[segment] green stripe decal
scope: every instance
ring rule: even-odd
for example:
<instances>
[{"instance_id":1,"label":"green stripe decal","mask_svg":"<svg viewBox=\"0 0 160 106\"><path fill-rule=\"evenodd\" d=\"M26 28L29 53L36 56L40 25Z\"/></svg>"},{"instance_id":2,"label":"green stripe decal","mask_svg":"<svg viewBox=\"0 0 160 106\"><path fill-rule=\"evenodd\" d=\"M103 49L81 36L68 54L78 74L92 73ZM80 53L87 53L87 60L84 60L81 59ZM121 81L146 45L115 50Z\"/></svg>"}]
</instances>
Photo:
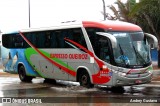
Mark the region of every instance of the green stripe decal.
<instances>
[{"instance_id":1,"label":"green stripe decal","mask_svg":"<svg viewBox=\"0 0 160 106\"><path fill-rule=\"evenodd\" d=\"M35 50L31 48L27 48L25 51L25 55L29 63L32 67L41 77L45 78L36 67L34 67L31 60L30 59L31 55L35 54L39 55L38 54Z\"/></svg>"},{"instance_id":2,"label":"green stripe decal","mask_svg":"<svg viewBox=\"0 0 160 106\"><path fill-rule=\"evenodd\" d=\"M37 71L35 72L39 72L37 73L43 77L45 77L41 74L43 73L40 73L40 71L34 67L33 67L33 63L31 62L30 58L33 54L37 54L38 56L38 53L36 52L37 51L32 48L27 48L25 51L25 55L29 63L30 64L32 64L30 65ZM42 50L39 51L42 53L47 57L59 64L73 71L74 73L75 71L72 67L67 65L66 63L61 60L57 58L50 58L50 54Z\"/></svg>"},{"instance_id":3,"label":"green stripe decal","mask_svg":"<svg viewBox=\"0 0 160 106\"><path fill-rule=\"evenodd\" d=\"M75 71L72 67L67 65L66 63L61 60L57 58L51 58L52 60L65 67L75 72ZM43 54L49 58L50 58L50 54L42 50L40 50Z\"/></svg>"}]
</instances>

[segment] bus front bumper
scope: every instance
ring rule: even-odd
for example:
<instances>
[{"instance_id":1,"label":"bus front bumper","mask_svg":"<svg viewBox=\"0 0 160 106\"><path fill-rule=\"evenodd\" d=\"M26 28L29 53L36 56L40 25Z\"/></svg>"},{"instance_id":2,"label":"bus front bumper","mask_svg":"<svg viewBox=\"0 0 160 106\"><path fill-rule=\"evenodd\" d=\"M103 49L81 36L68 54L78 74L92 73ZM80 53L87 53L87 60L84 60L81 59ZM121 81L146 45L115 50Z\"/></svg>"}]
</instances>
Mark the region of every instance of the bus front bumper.
<instances>
[{"instance_id":1,"label":"bus front bumper","mask_svg":"<svg viewBox=\"0 0 160 106\"><path fill-rule=\"evenodd\" d=\"M112 86L120 86L135 85L142 84L151 82L152 77L152 73L146 76L135 78L129 78L124 76L120 76L116 74L113 74L112 81Z\"/></svg>"}]
</instances>

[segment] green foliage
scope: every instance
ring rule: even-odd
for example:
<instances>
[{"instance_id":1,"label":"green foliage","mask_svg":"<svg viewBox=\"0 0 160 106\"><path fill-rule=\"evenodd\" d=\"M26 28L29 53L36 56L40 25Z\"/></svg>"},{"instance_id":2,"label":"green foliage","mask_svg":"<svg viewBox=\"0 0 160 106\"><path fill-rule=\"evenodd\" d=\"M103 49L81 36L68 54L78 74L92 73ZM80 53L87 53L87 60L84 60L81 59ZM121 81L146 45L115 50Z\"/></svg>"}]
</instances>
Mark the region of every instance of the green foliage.
<instances>
[{"instance_id":1,"label":"green foliage","mask_svg":"<svg viewBox=\"0 0 160 106\"><path fill-rule=\"evenodd\" d=\"M118 1L114 3L118 5L118 9L115 9L117 8L113 5L108 6L112 11L114 14L114 16L108 16L108 19L114 20L118 20L116 19L123 21L132 22L133 20L129 17L128 16L128 15L135 4L135 0L128 0L127 3L124 3L119 0L116 0ZM111 17L113 18L110 18Z\"/></svg>"},{"instance_id":2,"label":"green foliage","mask_svg":"<svg viewBox=\"0 0 160 106\"><path fill-rule=\"evenodd\" d=\"M141 26L144 31L147 32L154 34L157 38L159 38L160 32L160 7L159 9L160 5L160 0L141 0L141 2L135 5L132 9L129 14L129 17L136 19L135 23Z\"/></svg>"},{"instance_id":3,"label":"green foliage","mask_svg":"<svg viewBox=\"0 0 160 106\"><path fill-rule=\"evenodd\" d=\"M116 18L113 19L116 19L133 23L139 25L144 31L145 32L154 34L159 40L160 38L160 0L141 0L140 3L136 3L135 0L128 0L127 3L124 3L119 0L117 0L116 4L117 4L119 9L117 10L115 10L115 7L113 5L109 6L112 11L113 11Z\"/></svg>"}]
</instances>

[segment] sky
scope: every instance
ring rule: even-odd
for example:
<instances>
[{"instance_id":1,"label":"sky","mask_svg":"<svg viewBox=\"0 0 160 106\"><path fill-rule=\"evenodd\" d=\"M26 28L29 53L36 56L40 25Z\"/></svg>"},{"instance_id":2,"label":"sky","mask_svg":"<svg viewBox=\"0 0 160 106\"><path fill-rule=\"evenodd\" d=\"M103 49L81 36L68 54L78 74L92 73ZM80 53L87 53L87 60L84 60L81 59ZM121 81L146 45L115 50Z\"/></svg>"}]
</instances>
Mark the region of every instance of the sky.
<instances>
[{"instance_id":1,"label":"sky","mask_svg":"<svg viewBox=\"0 0 160 106\"><path fill-rule=\"evenodd\" d=\"M101 13L103 10L103 4L102 0L30 0L30 11L31 28L38 27L45 27L54 26L56 22L57 23L64 22L64 21L81 20L103 20L103 16ZM3 32L5 32L17 30L29 28L29 21L28 2L29 0L0 0L0 30ZM114 3L117 0L105 0L106 6ZM107 9L107 12L109 12L109 9ZM121 1L125 1L127 0L123 0Z\"/></svg>"}]
</instances>

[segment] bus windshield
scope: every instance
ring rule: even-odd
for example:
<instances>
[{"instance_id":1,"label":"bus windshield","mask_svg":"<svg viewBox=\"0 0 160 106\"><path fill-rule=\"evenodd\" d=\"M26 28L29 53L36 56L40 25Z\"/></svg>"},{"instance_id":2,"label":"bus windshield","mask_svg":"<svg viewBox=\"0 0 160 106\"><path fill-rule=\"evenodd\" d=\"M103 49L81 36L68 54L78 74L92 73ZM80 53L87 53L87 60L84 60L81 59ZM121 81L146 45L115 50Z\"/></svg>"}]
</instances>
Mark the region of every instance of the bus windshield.
<instances>
[{"instance_id":1,"label":"bus windshield","mask_svg":"<svg viewBox=\"0 0 160 106\"><path fill-rule=\"evenodd\" d=\"M124 66L129 67L130 65L130 67L132 66L137 67L135 66L139 67L141 66L143 67L145 65L150 64L151 59L150 58L150 54L149 47L144 40L144 36L143 32L108 32L111 34L117 39L117 48L113 48L113 52L114 58L115 61L118 66Z\"/></svg>"}]
</instances>

